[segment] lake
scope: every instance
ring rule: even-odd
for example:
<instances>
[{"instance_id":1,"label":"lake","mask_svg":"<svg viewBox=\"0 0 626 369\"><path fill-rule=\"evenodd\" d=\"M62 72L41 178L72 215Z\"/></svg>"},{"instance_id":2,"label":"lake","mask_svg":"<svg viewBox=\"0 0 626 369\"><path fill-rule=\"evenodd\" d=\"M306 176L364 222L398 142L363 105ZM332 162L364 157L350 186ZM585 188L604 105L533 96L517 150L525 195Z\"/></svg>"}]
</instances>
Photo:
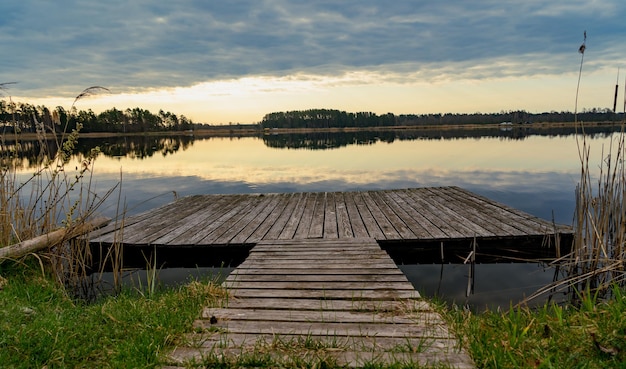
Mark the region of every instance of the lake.
<instances>
[{"instance_id":1,"label":"lake","mask_svg":"<svg viewBox=\"0 0 626 369\"><path fill-rule=\"evenodd\" d=\"M340 133L261 135L257 137L143 137L81 138L77 150L82 154L98 145L102 151L95 163L92 188L102 194L121 180L121 190L113 194L99 210L105 215L114 216L118 211L118 200L130 214L136 214L172 201L178 197L195 194L301 192L306 191L349 191L434 186L458 186L542 218L571 225L575 204L575 189L580 177L581 165L578 153L579 140L572 129L565 128L545 130L517 126L511 129L451 130ZM428 296L438 295L448 302L480 308L508 307L552 280L554 272L542 265L500 263L477 266L474 294L466 298L468 266L455 264L437 265L409 265L400 267L420 292ZM587 142L591 148L590 167L597 168L601 163L602 154L619 135L619 126L588 129ZM32 171L24 158L22 174L25 179ZM78 154L72 165L78 165L80 158Z\"/></svg>"}]
</instances>

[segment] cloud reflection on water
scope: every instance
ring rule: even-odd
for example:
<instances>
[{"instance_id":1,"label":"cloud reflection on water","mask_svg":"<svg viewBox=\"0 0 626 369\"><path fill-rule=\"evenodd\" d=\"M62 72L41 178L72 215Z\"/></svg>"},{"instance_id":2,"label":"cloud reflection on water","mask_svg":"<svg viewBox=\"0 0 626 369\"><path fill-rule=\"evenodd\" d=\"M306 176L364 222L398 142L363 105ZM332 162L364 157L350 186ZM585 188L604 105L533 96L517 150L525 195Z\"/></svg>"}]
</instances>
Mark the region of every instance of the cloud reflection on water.
<instances>
[{"instance_id":1,"label":"cloud reflection on water","mask_svg":"<svg viewBox=\"0 0 626 369\"><path fill-rule=\"evenodd\" d=\"M122 191L120 199L130 214L136 214L173 201L176 197L198 194L264 193L314 191L341 191L391 189L430 186L459 186L544 219L554 219L557 223L571 224L574 207L574 190L578 180L580 169L575 139L571 136L531 136L521 140L490 138L461 138L449 140L418 139L376 143L368 145L351 145L328 150L280 149L268 147L258 138L222 139L201 139L173 153L147 155L140 159L136 156L99 157L96 162L93 182L100 193L118 184L122 172ZM477 269L476 292L469 302L479 308L485 305L508 307L510 299L517 300L553 278L551 273L537 273L538 265L516 266L515 279L503 280L502 275L510 275L513 265L482 266ZM426 295L436 294L439 287L448 301L463 303L467 269L460 266L446 266L443 280L439 280L440 265L402 267L411 280L418 281ZM610 136L591 139L592 163L600 162L598 154L602 145L611 141ZM116 215L117 196L113 195L100 210L108 216Z\"/></svg>"}]
</instances>

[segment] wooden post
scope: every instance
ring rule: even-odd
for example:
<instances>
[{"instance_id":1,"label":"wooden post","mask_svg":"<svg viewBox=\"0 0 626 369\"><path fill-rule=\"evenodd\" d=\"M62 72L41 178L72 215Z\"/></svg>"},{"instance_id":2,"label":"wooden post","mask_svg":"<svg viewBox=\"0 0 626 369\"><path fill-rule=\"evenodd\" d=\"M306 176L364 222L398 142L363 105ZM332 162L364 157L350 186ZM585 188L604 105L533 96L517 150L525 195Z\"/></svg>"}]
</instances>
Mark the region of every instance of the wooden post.
<instances>
[{"instance_id":1,"label":"wooden post","mask_svg":"<svg viewBox=\"0 0 626 369\"><path fill-rule=\"evenodd\" d=\"M10 258L17 258L42 249L56 245L66 239L69 239L88 232L92 230L106 225L110 220L110 218L102 217L98 217L91 220L83 222L75 226L63 228L54 231L22 242L5 247L0 248L0 260Z\"/></svg>"},{"instance_id":2,"label":"wooden post","mask_svg":"<svg viewBox=\"0 0 626 369\"><path fill-rule=\"evenodd\" d=\"M442 240L440 244L441 261L443 264L444 260L444 243Z\"/></svg>"}]
</instances>

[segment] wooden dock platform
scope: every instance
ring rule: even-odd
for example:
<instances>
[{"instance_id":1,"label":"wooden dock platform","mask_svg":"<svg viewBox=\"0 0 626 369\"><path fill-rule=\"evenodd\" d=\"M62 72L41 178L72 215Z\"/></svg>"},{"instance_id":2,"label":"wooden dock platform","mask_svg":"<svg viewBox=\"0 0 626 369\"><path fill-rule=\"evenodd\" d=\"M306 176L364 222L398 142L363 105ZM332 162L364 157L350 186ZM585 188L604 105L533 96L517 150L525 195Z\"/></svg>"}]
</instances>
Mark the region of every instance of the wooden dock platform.
<instances>
[{"instance_id":1,"label":"wooden dock platform","mask_svg":"<svg viewBox=\"0 0 626 369\"><path fill-rule=\"evenodd\" d=\"M378 191L267 194L245 195L208 195L188 196L154 210L124 219L123 231L118 230L121 222L114 223L90 235L92 244L113 244L118 242L128 246L153 246L157 247L251 245L264 241L298 239L330 239L373 238L379 241L423 241L495 240L518 239L572 233L572 228L546 221L457 187L437 187Z\"/></svg>"},{"instance_id":2,"label":"wooden dock platform","mask_svg":"<svg viewBox=\"0 0 626 369\"><path fill-rule=\"evenodd\" d=\"M572 234L572 228L546 221L457 187L439 187L378 191L188 196L154 210L124 219L90 234L91 246L103 249L119 243L124 245L124 263L133 250L140 250L139 259L145 263L145 251L149 253L154 249L161 260L178 259L187 252L196 264L207 258L203 250L218 250L219 255L231 250L243 249L240 259L245 259L224 282L231 296L225 306L215 309L207 308L195 326L202 333L189 335L189 345L176 348L170 357L176 366L208 358L268 353L277 357L285 357L285 353L314 360L331 361L350 366L361 366L367 363L412 363L420 365L468 368L473 366L472 361L436 311L421 298L387 253L395 247L410 247L419 243L441 246L443 256L443 244L484 245L493 242L498 247L510 240L528 240L534 244Z\"/></svg>"},{"instance_id":3,"label":"wooden dock platform","mask_svg":"<svg viewBox=\"0 0 626 369\"><path fill-rule=\"evenodd\" d=\"M470 368L474 366L466 351L459 346L459 340L451 334L441 317L420 295L373 238L298 239L261 241L250 250L250 256L223 282L231 293L226 306L219 308L206 308L195 326L199 333L189 335L189 344L175 349L170 355L171 364L191 366L226 357L270 354L274 359L299 358L308 362L323 362L355 367L371 364L401 363L436 367Z\"/></svg>"}]
</instances>

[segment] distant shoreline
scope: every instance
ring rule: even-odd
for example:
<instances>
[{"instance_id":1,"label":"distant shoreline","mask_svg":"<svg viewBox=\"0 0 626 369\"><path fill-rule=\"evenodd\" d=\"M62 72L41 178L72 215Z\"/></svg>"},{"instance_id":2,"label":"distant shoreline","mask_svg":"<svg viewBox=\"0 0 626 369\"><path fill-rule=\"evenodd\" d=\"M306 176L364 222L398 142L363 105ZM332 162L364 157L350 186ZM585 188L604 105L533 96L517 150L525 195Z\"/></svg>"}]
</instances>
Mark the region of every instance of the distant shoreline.
<instances>
[{"instance_id":1,"label":"distant shoreline","mask_svg":"<svg viewBox=\"0 0 626 369\"><path fill-rule=\"evenodd\" d=\"M513 129L520 128L546 129L555 128L576 127L576 122L559 122L555 123L543 122L541 123L507 124L465 124L433 125L407 126L365 127L340 127L318 128L269 128L263 129L249 125L215 126L188 131L160 131L127 133L107 132L80 132L80 138L99 138L133 136L178 136L211 137L254 136L273 134L295 134L318 133L337 133L389 131L418 131L496 129L507 128ZM11 136L29 140L38 138L36 133L7 133L4 138L9 140ZM623 122L604 122L589 122L583 123L585 127L618 126ZM47 133L52 140L56 136Z\"/></svg>"}]
</instances>

